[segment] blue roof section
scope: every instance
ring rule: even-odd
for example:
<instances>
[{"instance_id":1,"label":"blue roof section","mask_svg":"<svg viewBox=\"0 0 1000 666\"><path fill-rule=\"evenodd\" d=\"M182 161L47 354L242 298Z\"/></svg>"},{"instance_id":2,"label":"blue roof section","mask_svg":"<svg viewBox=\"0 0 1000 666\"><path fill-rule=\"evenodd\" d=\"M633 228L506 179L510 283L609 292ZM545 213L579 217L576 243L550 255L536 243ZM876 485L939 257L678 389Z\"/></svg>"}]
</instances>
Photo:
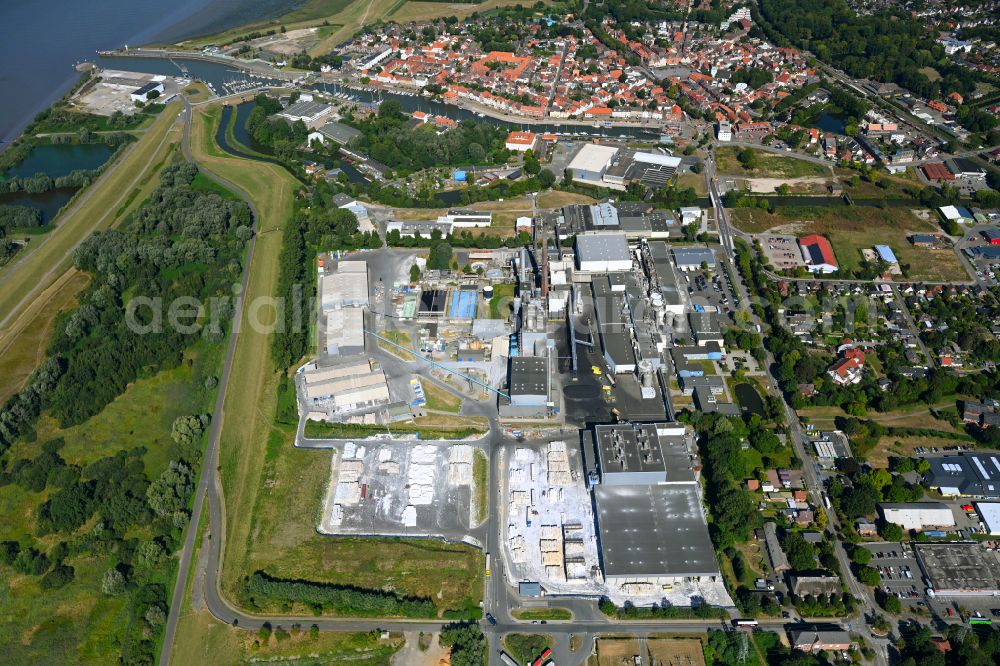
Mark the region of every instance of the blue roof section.
<instances>
[{"instance_id":1,"label":"blue roof section","mask_svg":"<svg viewBox=\"0 0 1000 666\"><path fill-rule=\"evenodd\" d=\"M898 261L889 245L875 245L875 249L881 259L888 263L898 263Z\"/></svg>"}]
</instances>

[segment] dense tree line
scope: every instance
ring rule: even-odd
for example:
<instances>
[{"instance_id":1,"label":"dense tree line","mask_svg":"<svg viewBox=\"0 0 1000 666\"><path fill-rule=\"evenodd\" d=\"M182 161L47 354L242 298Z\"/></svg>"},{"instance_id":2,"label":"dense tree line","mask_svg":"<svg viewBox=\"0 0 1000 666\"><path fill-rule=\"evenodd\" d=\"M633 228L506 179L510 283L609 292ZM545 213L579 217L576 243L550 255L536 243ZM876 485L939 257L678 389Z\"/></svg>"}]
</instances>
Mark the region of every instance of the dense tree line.
<instances>
[{"instance_id":1,"label":"dense tree line","mask_svg":"<svg viewBox=\"0 0 1000 666\"><path fill-rule=\"evenodd\" d=\"M248 578L245 584L245 593L258 607L269 602L300 603L319 611L335 611L340 614L381 617L434 617L438 610L431 599L401 596L388 592L338 585L296 580L285 580L272 577L258 570Z\"/></svg>"},{"instance_id":2,"label":"dense tree line","mask_svg":"<svg viewBox=\"0 0 1000 666\"><path fill-rule=\"evenodd\" d=\"M232 282L239 277L241 251L252 233L249 209L243 202L224 201L218 194L198 192L189 187L198 169L187 164L166 167L161 174L161 184L145 205L132 214L120 229L99 232L87 238L73 254L75 267L94 276L77 309L59 321L49 349L49 357L29 381L28 387L11 397L0 410L0 447L6 448L19 436L29 432L44 405L64 427L79 423L96 414L140 376L177 365L184 350L201 336L220 342L233 309L225 298L200 321L188 316L182 324L202 323L191 328L170 325L166 311L177 298L193 298L207 305L214 296L228 296ZM149 300L150 307L134 308L132 321L127 317L125 295L139 295Z\"/></svg>"},{"instance_id":3,"label":"dense tree line","mask_svg":"<svg viewBox=\"0 0 1000 666\"><path fill-rule=\"evenodd\" d=\"M271 335L271 355L278 369L289 369L308 352L309 330L307 319L312 311L313 298L316 292L316 271L312 262L318 253L331 250L347 250L378 247L382 244L376 233L359 233L357 216L349 210L338 208L333 202L334 190L326 182L319 182L306 198L297 200L294 213L283 233L277 294L281 301L281 314L285 324Z\"/></svg>"},{"instance_id":4,"label":"dense tree line","mask_svg":"<svg viewBox=\"0 0 1000 666\"><path fill-rule=\"evenodd\" d=\"M42 222L42 216L40 211L33 207L17 205L0 205L0 234L2 234L16 228L25 229L40 226Z\"/></svg>"},{"instance_id":5,"label":"dense tree line","mask_svg":"<svg viewBox=\"0 0 1000 666\"><path fill-rule=\"evenodd\" d=\"M944 635L951 645L951 650L943 651L932 639L936 633L931 627L918 623L911 623L905 626L899 648L901 666L990 666L1000 662L1000 630L995 626L968 626L961 623L948 625L944 630Z\"/></svg>"},{"instance_id":6,"label":"dense tree line","mask_svg":"<svg viewBox=\"0 0 1000 666\"><path fill-rule=\"evenodd\" d=\"M485 666L488 662L486 654L487 642L479 625L471 622L449 625L443 628L440 635L440 640L443 645L450 648L450 665L455 666Z\"/></svg>"},{"instance_id":7,"label":"dense tree line","mask_svg":"<svg viewBox=\"0 0 1000 666\"><path fill-rule=\"evenodd\" d=\"M762 68L738 68L732 72L730 79L730 83L734 85L744 83L751 89L755 90L766 84L773 82L773 75L769 70Z\"/></svg>"},{"instance_id":8,"label":"dense tree line","mask_svg":"<svg viewBox=\"0 0 1000 666\"><path fill-rule=\"evenodd\" d=\"M386 234L386 244L391 247L427 247L431 248L441 243L446 243L452 247L494 249L501 247L518 247L530 242L530 235L523 231L515 237L502 237L497 235L485 234L474 235L467 230L457 233L442 235L440 231L435 228L428 237L423 236L418 233L413 236L403 236L395 229Z\"/></svg>"},{"instance_id":9,"label":"dense tree line","mask_svg":"<svg viewBox=\"0 0 1000 666\"><path fill-rule=\"evenodd\" d=\"M289 159L296 149L305 142L309 131L304 122L299 120L290 123L283 119L272 116L283 109L278 100L265 94L258 94L255 99L255 106L246 120L246 129L255 142L270 149L279 159Z\"/></svg>"},{"instance_id":10,"label":"dense tree line","mask_svg":"<svg viewBox=\"0 0 1000 666\"><path fill-rule=\"evenodd\" d=\"M697 430L702 463L706 480L706 503L709 508L713 519L710 525L710 534L717 549L721 550L733 544L747 541L752 531L759 524L755 503L742 482L754 471L746 468L742 451L742 441L750 436L750 428L740 419L714 415L704 415L699 413L687 416Z\"/></svg>"},{"instance_id":11,"label":"dense tree line","mask_svg":"<svg viewBox=\"0 0 1000 666\"><path fill-rule=\"evenodd\" d=\"M55 533L66 537L46 552L39 551L36 543L25 539L0 542L0 562L25 575L40 576L39 585L44 590L54 590L74 582L76 569L66 561L73 556L92 557L112 555L113 565L102 575L101 592L108 596L127 595L125 610L128 621L121 646L120 664L151 664L155 647L152 638L165 622L167 605L166 590L160 580L169 555L180 543L182 530L188 519L187 508L191 486L185 486L185 496L178 497L172 511L160 514L155 510L151 490L160 480L151 485L144 471L144 448L123 450L82 467L67 463L59 453L64 444L62 438L43 443L35 459L18 459L0 474L0 485L16 484L30 492L50 491L48 498L37 510L36 532L38 536ZM179 467L191 470L183 461L174 461L167 470L172 473ZM92 529L80 531L80 527L96 516Z\"/></svg>"}]
</instances>

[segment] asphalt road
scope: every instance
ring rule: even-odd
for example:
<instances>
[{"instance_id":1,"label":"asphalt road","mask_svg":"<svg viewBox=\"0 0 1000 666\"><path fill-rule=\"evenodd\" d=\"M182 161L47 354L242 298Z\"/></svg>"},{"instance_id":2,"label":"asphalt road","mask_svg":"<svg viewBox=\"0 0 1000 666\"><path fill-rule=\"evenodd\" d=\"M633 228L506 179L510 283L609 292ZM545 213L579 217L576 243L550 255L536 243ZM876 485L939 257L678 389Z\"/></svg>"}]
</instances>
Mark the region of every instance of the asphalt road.
<instances>
[{"instance_id":1,"label":"asphalt road","mask_svg":"<svg viewBox=\"0 0 1000 666\"><path fill-rule=\"evenodd\" d=\"M213 601L218 600L217 577L220 564L224 519L222 508L222 493L217 471L218 449L224 417L223 407L230 377L243 314L243 294L247 292L259 220L258 213L249 195L236 185L206 170L205 175L237 194L249 205L252 214L254 235L248 243L246 259L241 291L234 308L234 317L227 346L225 359L208 437L208 442L194 499L191 521L186 532L184 545L181 551L159 662L164 665L169 663L170 652L174 639L198 532L197 525L206 495L209 501L210 519L209 528L210 532L209 575L214 582L207 590L206 599L211 610ZM186 104L183 112L184 130L182 150L186 160L193 162L189 146L191 107Z\"/></svg>"},{"instance_id":2,"label":"asphalt road","mask_svg":"<svg viewBox=\"0 0 1000 666\"><path fill-rule=\"evenodd\" d=\"M784 398L774 373L777 366L771 352L765 348L766 356L764 364L768 369L766 377L770 394L781 396L785 417L796 454L803 463L804 478L812 503L821 507L825 507L823 487L815 462L808 449L809 441L803 430L797 414ZM747 308L751 324L764 326L750 306L752 302L742 276L733 264L732 232L716 186L714 158L707 160L705 173L715 208L720 239L727 251L723 253L725 263L731 268L735 286L739 292L740 300ZM851 563L836 533L838 522L836 512L824 509L828 517L826 532L834 536L835 552L845 581L852 595L857 599L861 600L864 610L873 612L878 608L870 591L855 579L851 570ZM888 641L869 636L875 646L875 663L881 666L888 666ZM858 618L860 627L864 625L863 616Z\"/></svg>"},{"instance_id":3,"label":"asphalt road","mask_svg":"<svg viewBox=\"0 0 1000 666\"><path fill-rule=\"evenodd\" d=\"M727 624L718 620L702 621L690 620L643 622L612 622L600 613L593 600L548 598L536 603L570 609L575 617L572 621L546 623L543 627L515 620L510 612L526 603L515 592L516 581L509 580L504 570L495 512L491 512L488 520L465 536L480 542L491 555L491 575L487 580L484 593L484 609L496 619L497 625L481 622L489 642L491 663L497 661L498 637L509 631L543 631L557 638L555 652L559 664L578 664L585 659L594 637L602 633L626 634L641 636L662 632L702 632L712 628L728 628ZM224 499L217 469L219 442L224 419L223 406L232 368L242 315L242 302L237 305L228 345L203 466L194 500L193 517L200 516L204 502L208 501L209 527L207 569L204 573L202 593L206 607L219 621L254 630L266 622L272 625L315 624L320 630L357 631L383 629L434 632L449 623L438 621L391 619L325 618L273 615L267 616L253 615L237 609L222 597L219 586L224 547L225 527ZM194 520L186 535L178 569L160 660L161 665L169 663L170 650L174 639L197 536ZM492 507L503 506L498 453L503 441L491 401L472 404L471 410L488 417L491 429L489 434L476 443L488 452L491 472L489 494ZM725 250L722 255L734 278L742 303L750 304L749 295L732 261L733 247L732 234L714 182L714 165L709 161L708 177L719 225L720 239ZM814 502L822 504L822 485L805 445L807 441L794 411L786 404L786 414L796 451L805 463L805 478ZM839 545L837 553L851 591L869 608L875 608L871 596L849 573L849 561ZM257 225L257 214L247 194L231 183L214 178L249 202ZM407 365L406 371L428 376L428 369L418 367L419 362L389 361ZM185 109L184 155L190 159L188 143L190 110ZM569 653L569 636L580 636L583 647L575 653ZM785 623L781 620L761 620L762 628L780 630ZM248 246L247 266L251 266L254 244L252 239ZM775 378L767 376L771 391L779 395ZM877 649L877 663L885 664L885 649ZM836 529L836 517L831 514L828 531ZM243 275L244 294L249 277L249 267ZM768 354L767 364L773 367L773 358Z\"/></svg>"}]
</instances>

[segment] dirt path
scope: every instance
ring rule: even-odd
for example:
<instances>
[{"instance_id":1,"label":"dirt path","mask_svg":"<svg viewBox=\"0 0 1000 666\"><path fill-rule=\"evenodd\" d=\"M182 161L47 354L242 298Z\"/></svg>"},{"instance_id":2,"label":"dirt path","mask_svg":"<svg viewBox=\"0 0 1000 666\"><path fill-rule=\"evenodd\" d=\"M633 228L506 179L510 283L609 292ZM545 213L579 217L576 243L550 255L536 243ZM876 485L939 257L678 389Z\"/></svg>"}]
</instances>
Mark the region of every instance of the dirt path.
<instances>
[{"instance_id":1,"label":"dirt path","mask_svg":"<svg viewBox=\"0 0 1000 666\"><path fill-rule=\"evenodd\" d=\"M796 186L800 186L819 185L824 186L833 179L819 176L807 176L809 177L789 178L747 178L752 193L774 193L781 185L786 184L795 191Z\"/></svg>"},{"instance_id":2,"label":"dirt path","mask_svg":"<svg viewBox=\"0 0 1000 666\"><path fill-rule=\"evenodd\" d=\"M421 651L418 646L419 632L403 632L406 642L402 649L395 654L391 662L393 666L440 666L450 664L450 655L448 650L439 644L438 634L430 634L430 647L425 651Z\"/></svg>"}]
</instances>

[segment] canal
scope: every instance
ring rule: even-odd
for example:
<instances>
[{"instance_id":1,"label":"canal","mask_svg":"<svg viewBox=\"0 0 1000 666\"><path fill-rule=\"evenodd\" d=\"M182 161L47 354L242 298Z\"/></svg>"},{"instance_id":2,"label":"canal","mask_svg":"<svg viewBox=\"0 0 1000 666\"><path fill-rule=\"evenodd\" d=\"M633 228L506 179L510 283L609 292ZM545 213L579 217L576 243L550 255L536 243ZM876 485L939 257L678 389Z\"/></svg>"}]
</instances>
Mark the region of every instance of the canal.
<instances>
[{"instance_id":1,"label":"canal","mask_svg":"<svg viewBox=\"0 0 1000 666\"><path fill-rule=\"evenodd\" d=\"M646 128L620 127L610 128L553 123L531 124L512 122L479 115L463 108L439 102L418 95L356 89L322 83L309 86L314 90L331 94L348 93L356 102L375 103L392 99L398 101L402 109L409 113L419 111L451 118L459 121L469 119L507 129L523 129L528 127L538 132L563 133L606 138L625 138L658 139L661 133ZM96 62L101 67L113 69L179 76L185 76L211 84L218 94L226 94L228 83L257 82L262 85L287 86L288 82L260 77L250 77L232 65L194 59L178 58L166 59L115 55L97 57Z\"/></svg>"}]
</instances>

